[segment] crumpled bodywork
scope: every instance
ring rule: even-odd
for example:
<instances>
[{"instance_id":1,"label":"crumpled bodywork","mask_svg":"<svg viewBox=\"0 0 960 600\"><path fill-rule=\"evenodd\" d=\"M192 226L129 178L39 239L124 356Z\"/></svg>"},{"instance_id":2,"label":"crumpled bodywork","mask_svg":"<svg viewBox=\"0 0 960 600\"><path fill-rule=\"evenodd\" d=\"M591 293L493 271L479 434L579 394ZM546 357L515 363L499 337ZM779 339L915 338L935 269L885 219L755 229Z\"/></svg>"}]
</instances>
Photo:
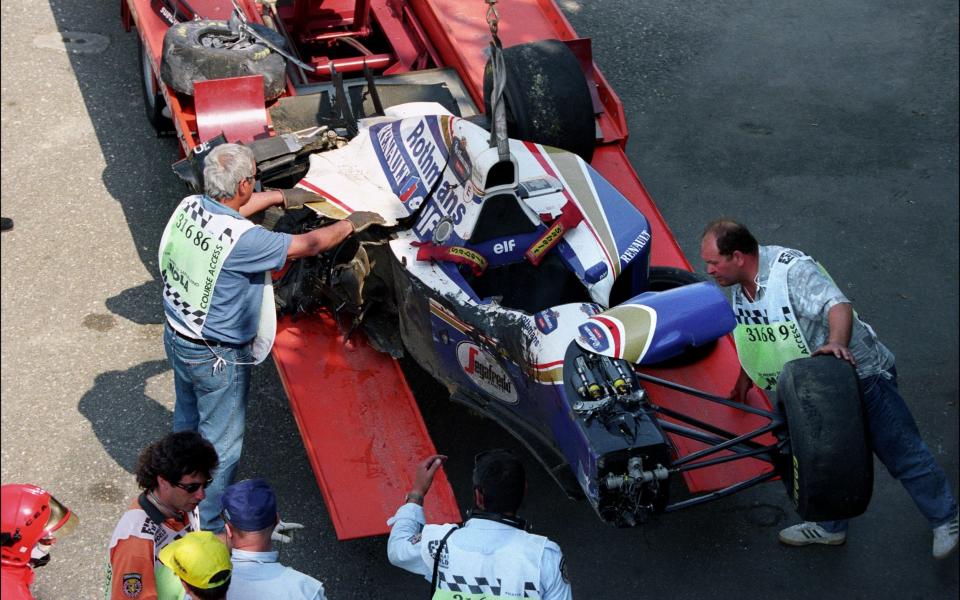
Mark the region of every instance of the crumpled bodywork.
<instances>
[{"instance_id":1,"label":"crumpled bodywork","mask_svg":"<svg viewBox=\"0 0 960 600\"><path fill-rule=\"evenodd\" d=\"M359 235L361 250L376 243L375 261L352 260L327 268L355 286L361 306L354 313L374 339L383 339L385 323L397 322L403 348L458 399L498 421L525 444L570 495L585 497L603 519L625 526L665 506L670 443L645 408L645 393L627 360L645 364L666 359L727 334L734 317L718 289L705 283L662 292L647 292L650 233L646 217L578 156L552 148L510 139L510 161L500 161L485 129L448 114L417 114L373 120L344 148L312 156L310 172L298 185L321 194L327 200L313 209L328 219L357 210L375 210L384 216L388 225ZM361 295L365 270L378 291L379 306ZM613 294L630 300L610 308Z\"/></svg>"}]
</instances>

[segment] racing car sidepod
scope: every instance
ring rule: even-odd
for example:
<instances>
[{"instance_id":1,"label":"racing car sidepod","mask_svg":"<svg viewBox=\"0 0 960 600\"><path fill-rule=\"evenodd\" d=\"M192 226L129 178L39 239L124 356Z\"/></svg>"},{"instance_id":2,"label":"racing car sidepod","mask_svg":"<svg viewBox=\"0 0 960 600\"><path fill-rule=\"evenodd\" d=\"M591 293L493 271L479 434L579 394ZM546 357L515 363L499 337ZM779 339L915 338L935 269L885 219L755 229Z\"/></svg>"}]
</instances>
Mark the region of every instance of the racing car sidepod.
<instances>
[{"instance_id":1,"label":"racing car sidepod","mask_svg":"<svg viewBox=\"0 0 960 600\"><path fill-rule=\"evenodd\" d=\"M644 365L658 363L680 355L689 348L702 346L731 332L736 324L735 317L723 293L712 283L704 282L659 292L644 292L617 306L590 317L579 328L578 344L584 349L605 356Z\"/></svg>"}]
</instances>

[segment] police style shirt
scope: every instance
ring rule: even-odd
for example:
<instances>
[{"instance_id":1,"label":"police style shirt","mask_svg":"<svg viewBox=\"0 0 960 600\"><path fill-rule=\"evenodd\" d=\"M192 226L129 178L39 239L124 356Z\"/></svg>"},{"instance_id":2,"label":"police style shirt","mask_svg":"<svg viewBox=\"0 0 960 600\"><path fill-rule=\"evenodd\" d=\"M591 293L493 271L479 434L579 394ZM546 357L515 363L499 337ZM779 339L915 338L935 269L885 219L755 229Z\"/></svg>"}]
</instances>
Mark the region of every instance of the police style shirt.
<instances>
[{"instance_id":1,"label":"police style shirt","mask_svg":"<svg viewBox=\"0 0 960 600\"><path fill-rule=\"evenodd\" d=\"M406 503L386 522L391 528L387 549L388 558L393 565L423 576L428 581L432 581L433 563L427 564L421 551L421 533L426 522L423 507L415 503ZM566 574L563 556L559 546L552 541L547 540L540 563L540 599L545 600L572 600L572 590ZM467 545L484 553L492 553L502 546L505 534L516 532L516 528L506 524L484 519L470 519L453 534L458 544Z\"/></svg>"},{"instance_id":2,"label":"police style shirt","mask_svg":"<svg viewBox=\"0 0 960 600\"><path fill-rule=\"evenodd\" d=\"M788 271L787 284L790 302L811 352L827 343L829 336L828 312L834 305L851 302L829 277L824 274L814 261L799 261ZM857 373L860 378L873 376L890 369L894 363L894 356L878 339L872 328L855 316L849 346L857 364ZM757 302L764 300L772 266L779 254L788 248L772 246L760 246L758 272L755 280L757 284ZM732 287L733 300L744 294L742 287L738 284Z\"/></svg>"},{"instance_id":3,"label":"police style shirt","mask_svg":"<svg viewBox=\"0 0 960 600\"><path fill-rule=\"evenodd\" d=\"M284 566L278 562L278 552L255 552L233 549L231 555L233 569L230 587L227 593L227 600L261 600L267 598L281 598L289 600L325 600L324 588L321 582L292 568Z\"/></svg>"},{"instance_id":4,"label":"police style shirt","mask_svg":"<svg viewBox=\"0 0 960 600\"><path fill-rule=\"evenodd\" d=\"M205 339L239 344L248 342L257 334L264 283L263 272L283 268L292 238L289 234L271 232L256 225L243 233L224 263L213 290L210 313L206 317L203 332ZM239 219L245 219L238 212L206 196L195 196L201 199L203 209L213 213L226 215ZM178 323L180 331L190 331L179 316L164 302L165 313L168 320Z\"/></svg>"}]
</instances>

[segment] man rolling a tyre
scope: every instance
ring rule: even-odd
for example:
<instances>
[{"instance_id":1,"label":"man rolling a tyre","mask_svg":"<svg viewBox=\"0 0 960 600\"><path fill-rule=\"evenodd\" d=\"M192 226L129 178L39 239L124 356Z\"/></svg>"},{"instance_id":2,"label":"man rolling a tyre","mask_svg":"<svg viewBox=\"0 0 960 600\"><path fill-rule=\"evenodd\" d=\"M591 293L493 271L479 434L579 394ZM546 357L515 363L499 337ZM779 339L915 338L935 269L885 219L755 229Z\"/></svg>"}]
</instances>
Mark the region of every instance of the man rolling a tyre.
<instances>
[{"instance_id":1,"label":"man rolling a tyre","mask_svg":"<svg viewBox=\"0 0 960 600\"><path fill-rule=\"evenodd\" d=\"M893 476L901 482L933 529L933 557L945 558L958 547L958 508L945 474L922 439L917 426L898 389L894 355L878 340L874 330L856 316L849 301L815 260L799 251L777 246L761 246L745 226L734 221L722 219L707 224L701 239L701 256L711 277L721 286L732 288L732 304L737 320L734 337L742 368L730 397L742 402L753 385L769 390L775 389L780 371L790 360L813 355L832 355L853 364L860 382L872 450ZM814 544L839 545L845 543L848 520L813 523L807 521L780 531L780 542L794 546Z\"/></svg>"}]
</instances>

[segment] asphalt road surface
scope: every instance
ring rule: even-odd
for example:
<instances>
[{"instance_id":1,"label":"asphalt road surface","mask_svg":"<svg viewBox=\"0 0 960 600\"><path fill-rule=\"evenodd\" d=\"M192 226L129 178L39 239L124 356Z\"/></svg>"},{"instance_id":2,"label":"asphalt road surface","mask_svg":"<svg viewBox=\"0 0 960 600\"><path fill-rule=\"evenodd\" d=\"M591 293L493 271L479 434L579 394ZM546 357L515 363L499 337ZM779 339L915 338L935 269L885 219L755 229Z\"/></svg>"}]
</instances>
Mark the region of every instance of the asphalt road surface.
<instances>
[{"instance_id":1,"label":"asphalt road surface","mask_svg":"<svg viewBox=\"0 0 960 600\"><path fill-rule=\"evenodd\" d=\"M747 221L763 242L799 247L819 258L898 358L901 386L926 440L956 487L958 476L958 6L954 0L887 2L860 0L826 3L570 1L561 3L580 34L593 37L596 59L625 104L632 132L628 155L695 267L701 227L720 214ZM183 192L168 167L178 154L173 139L156 139L143 116L135 38L120 27L117 2L2 2L2 214L15 220L15 230L2 234L2 481L40 483L81 515L79 532L56 545L53 562L38 573L35 596L46 599L102 598L106 550L112 528L136 487L131 473L139 448L171 429L173 384L162 348L156 251L162 226ZM526 516L564 549L577 598L957 598L958 558L937 562L930 557L931 532L900 485L878 464L874 500L868 512L854 522L845 547L790 549L776 543L777 529L795 522L781 485L774 482L707 506L659 518L637 529L615 530L601 523L584 504L568 500L531 462ZM241 476L268 476L278 491L284 518L307 525L281 560L323 580L331 599L424 597L427 583L386 563L384 538L337 542L273 366L256 368ZM468 507L473 453L493 445L518 446L496 426L447 402L443 388L420 382L416 391L437 447L450 456L447 469L462 507ZM65 52L62 37L80 52Z\"/></svg>"}]
</instances>

